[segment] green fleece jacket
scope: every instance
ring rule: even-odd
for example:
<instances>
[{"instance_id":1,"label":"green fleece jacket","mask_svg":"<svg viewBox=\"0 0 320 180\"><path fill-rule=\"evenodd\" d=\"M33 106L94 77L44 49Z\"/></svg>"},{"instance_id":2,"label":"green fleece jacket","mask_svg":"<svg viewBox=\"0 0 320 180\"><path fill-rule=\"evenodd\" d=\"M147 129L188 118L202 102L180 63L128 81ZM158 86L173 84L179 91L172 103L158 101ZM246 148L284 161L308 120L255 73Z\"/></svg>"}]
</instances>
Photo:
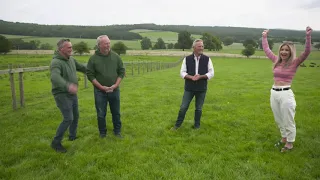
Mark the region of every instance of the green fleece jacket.
<instances>
[{"instance_id":1,"label":"green fleece jacket","mask_svg":"<svg viewBox=\"0 0 320 180\"><path fill-rule=\"evenodd\" d=\"M92 80L96 79L102 86L107 86L109 87L116 83L118 77L122 78L123 79L125 71L125 68L123 67L123 63L119 55L112 51L107 55L103 55L99 50L96 50L94 55L91 56L87 64L87 75L88 79L92 82Z\"/></svg>"},{"instance_id":2,"label":"green fleece jacket","mask_svg":"<svg viewBox=\"0 0 320 180\"><path fill-rule=\"evenodd\" d=\"M50 67L51 78L52 88L52 94L55 95L61 93L69 93L68 88L69 84L73 83L74 84L78 84L77 71L81 72L86 73L86 66L83 65L77 62L73 57L69 57L69 59L67 59L60 55L59 52L55 52L55 53L51 62Z\"/></svg>"}]
</instances>

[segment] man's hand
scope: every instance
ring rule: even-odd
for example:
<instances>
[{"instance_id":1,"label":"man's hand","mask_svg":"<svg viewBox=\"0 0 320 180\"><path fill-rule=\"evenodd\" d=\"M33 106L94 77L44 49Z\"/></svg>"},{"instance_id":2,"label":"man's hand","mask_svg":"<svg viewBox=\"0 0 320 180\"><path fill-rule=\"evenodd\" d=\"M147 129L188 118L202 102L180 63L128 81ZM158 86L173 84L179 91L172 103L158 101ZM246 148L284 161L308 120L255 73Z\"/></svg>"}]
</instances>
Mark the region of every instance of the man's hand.
<instances>
[{"instance_id":1,"label":"man's hand","mask_svg":"<svg viewBox=\"0 0 320 180\"><path fill-rule=\"evenodd\" d=\"M68 89L69 93L74 94L76 94L78 90L77 85L72 83L68 86Z\"/></svg>"},{"instance_id":2,"label":"man's hand","mask_svg":"<svg viewBox=\"0 0 320 180\"><path fill-rule=\"evenodd\" d=\"M102 87L104 87L104 91L107 93L113 92L115 88L116 90L117 86L115 85L113 85L109 87L105 86Z\"/></svg>"},{"instance_id":3,"label":"man's hand","mask_svg":"<svg viewBox=\"0 0 320 180\"><path fill-rule=\"evenodd\" d=\"M106 92L108 93L109 92L113 92L115 88L116 90L117 86L115 84L110 87L109 88L108 92L107 90Z\"/></svg>"},{"instance_id":4,"label":"man's hand","mask_svg":"<svg viewBox=\"0 0 320 180\"><path fill-rule=\"evenodd\" d=\"M103 91L107 92L105 93L113 92L113 89L112 88L107 86L103 86Z\"/></svg>"},{"instance_id":5,"label":"man's hand","mask_svg":"<svg viewBox=\"0 0 320 180\"><path fill-rule=\"evenodd\" d=\"M113 90L117 88L117 86L115 84L110 87L112 90Z\"/></svg>"},{"instance_id":6,"label":"man's hand","mask_svg":"<svg viewBox=\"0 0 320 180\"><path fill-rule=\"evenodd\" d=\"M196 81L200 79L200 76L201 75L197 74L193 76L192 79L194 81Z\"/></svg>"}]
</instances>

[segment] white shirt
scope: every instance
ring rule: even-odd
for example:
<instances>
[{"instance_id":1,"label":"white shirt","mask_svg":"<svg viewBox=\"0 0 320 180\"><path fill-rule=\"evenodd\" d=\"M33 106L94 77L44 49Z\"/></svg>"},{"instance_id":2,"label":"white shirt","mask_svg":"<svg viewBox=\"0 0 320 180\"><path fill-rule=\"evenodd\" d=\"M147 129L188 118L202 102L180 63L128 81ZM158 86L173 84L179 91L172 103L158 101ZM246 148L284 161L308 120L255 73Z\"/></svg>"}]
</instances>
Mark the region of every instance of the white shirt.
<instances>
[{"instance_id":1,"label":"white shirt","mask_svg":"<svg viewBox=\"0 0 320 180\"><path fill-rule=\"evenodd\" d=\"M208 77L208 80L212 78L214 75L214 70L212 62L210 58L209 57L208 66L208 73L204 74ZM180 76L184 79L186 75L188 75L187 71L186 62L186 58L184 58L182 64L180 72ZM198 60L196 56L194 56L195 64L196 65L195 68L195 74L198 74L199 64L200 57L199 55Z\"/></svg>"}]
</instances>

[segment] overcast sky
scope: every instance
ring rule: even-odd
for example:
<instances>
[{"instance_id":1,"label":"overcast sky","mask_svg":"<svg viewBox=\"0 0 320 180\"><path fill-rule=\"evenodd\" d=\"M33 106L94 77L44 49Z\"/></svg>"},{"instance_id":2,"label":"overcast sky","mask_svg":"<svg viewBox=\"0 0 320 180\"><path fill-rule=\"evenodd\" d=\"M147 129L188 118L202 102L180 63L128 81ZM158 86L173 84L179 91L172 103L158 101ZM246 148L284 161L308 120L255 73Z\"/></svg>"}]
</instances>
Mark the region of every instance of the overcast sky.
<instances>
[{"instance_id":1,"label":"overcast sky","mask_svg":"<svg viewBox=\"0 0 320 180\"><path fill-rule=\"evenodd\" d=\"M87 1L78 0L0 0L0 19L7 21L46 24L88 25L136 24L143 23L153 23L161 25L178 25L211 26L225 26L248 27L264 28L271 29L276 28L287 29L304 30L306 26L310 26L315 30L320 31L320 0L218 0L156 0L85 0Z\"/></svg>"}]
</instances>

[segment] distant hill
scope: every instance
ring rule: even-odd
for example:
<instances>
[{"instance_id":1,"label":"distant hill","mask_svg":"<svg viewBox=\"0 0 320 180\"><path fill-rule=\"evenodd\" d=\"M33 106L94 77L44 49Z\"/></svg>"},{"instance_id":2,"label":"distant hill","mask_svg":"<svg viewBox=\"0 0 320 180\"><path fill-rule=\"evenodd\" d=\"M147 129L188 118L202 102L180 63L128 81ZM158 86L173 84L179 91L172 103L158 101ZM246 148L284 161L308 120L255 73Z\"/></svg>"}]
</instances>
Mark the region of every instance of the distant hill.
<instances>
[{"instance_id":1,"label":"distant hill","mask_svg":"<svg viewBox=\"0 0 320 180\"><path fill-rule=\"evenodd\" d=\"M0 34L5 34L25 36L57 37L82 38L94 39L102 34L107 34L111 39L124 40L138 40L143 38L140 31L140 35L136 30L147 30L164 31L179 32L185 30L195 35L200 35L205 32L210 33L221 38L229 37L233 37L236 43L250 38L257 39L261 38L261 34L264 29L262 28L225 27L221 26L200 26L178 25L167 25L145 24L118 25L100 26L87 26L65 25L45 25L29 23L16 22L12 22L0 20ZM270 36L278 41L286 40L303 41L305 35L305 31L277 29L270 29ZM313 32L313 41L320 42L320 31Z\"/></svg>"}]
</instances>

